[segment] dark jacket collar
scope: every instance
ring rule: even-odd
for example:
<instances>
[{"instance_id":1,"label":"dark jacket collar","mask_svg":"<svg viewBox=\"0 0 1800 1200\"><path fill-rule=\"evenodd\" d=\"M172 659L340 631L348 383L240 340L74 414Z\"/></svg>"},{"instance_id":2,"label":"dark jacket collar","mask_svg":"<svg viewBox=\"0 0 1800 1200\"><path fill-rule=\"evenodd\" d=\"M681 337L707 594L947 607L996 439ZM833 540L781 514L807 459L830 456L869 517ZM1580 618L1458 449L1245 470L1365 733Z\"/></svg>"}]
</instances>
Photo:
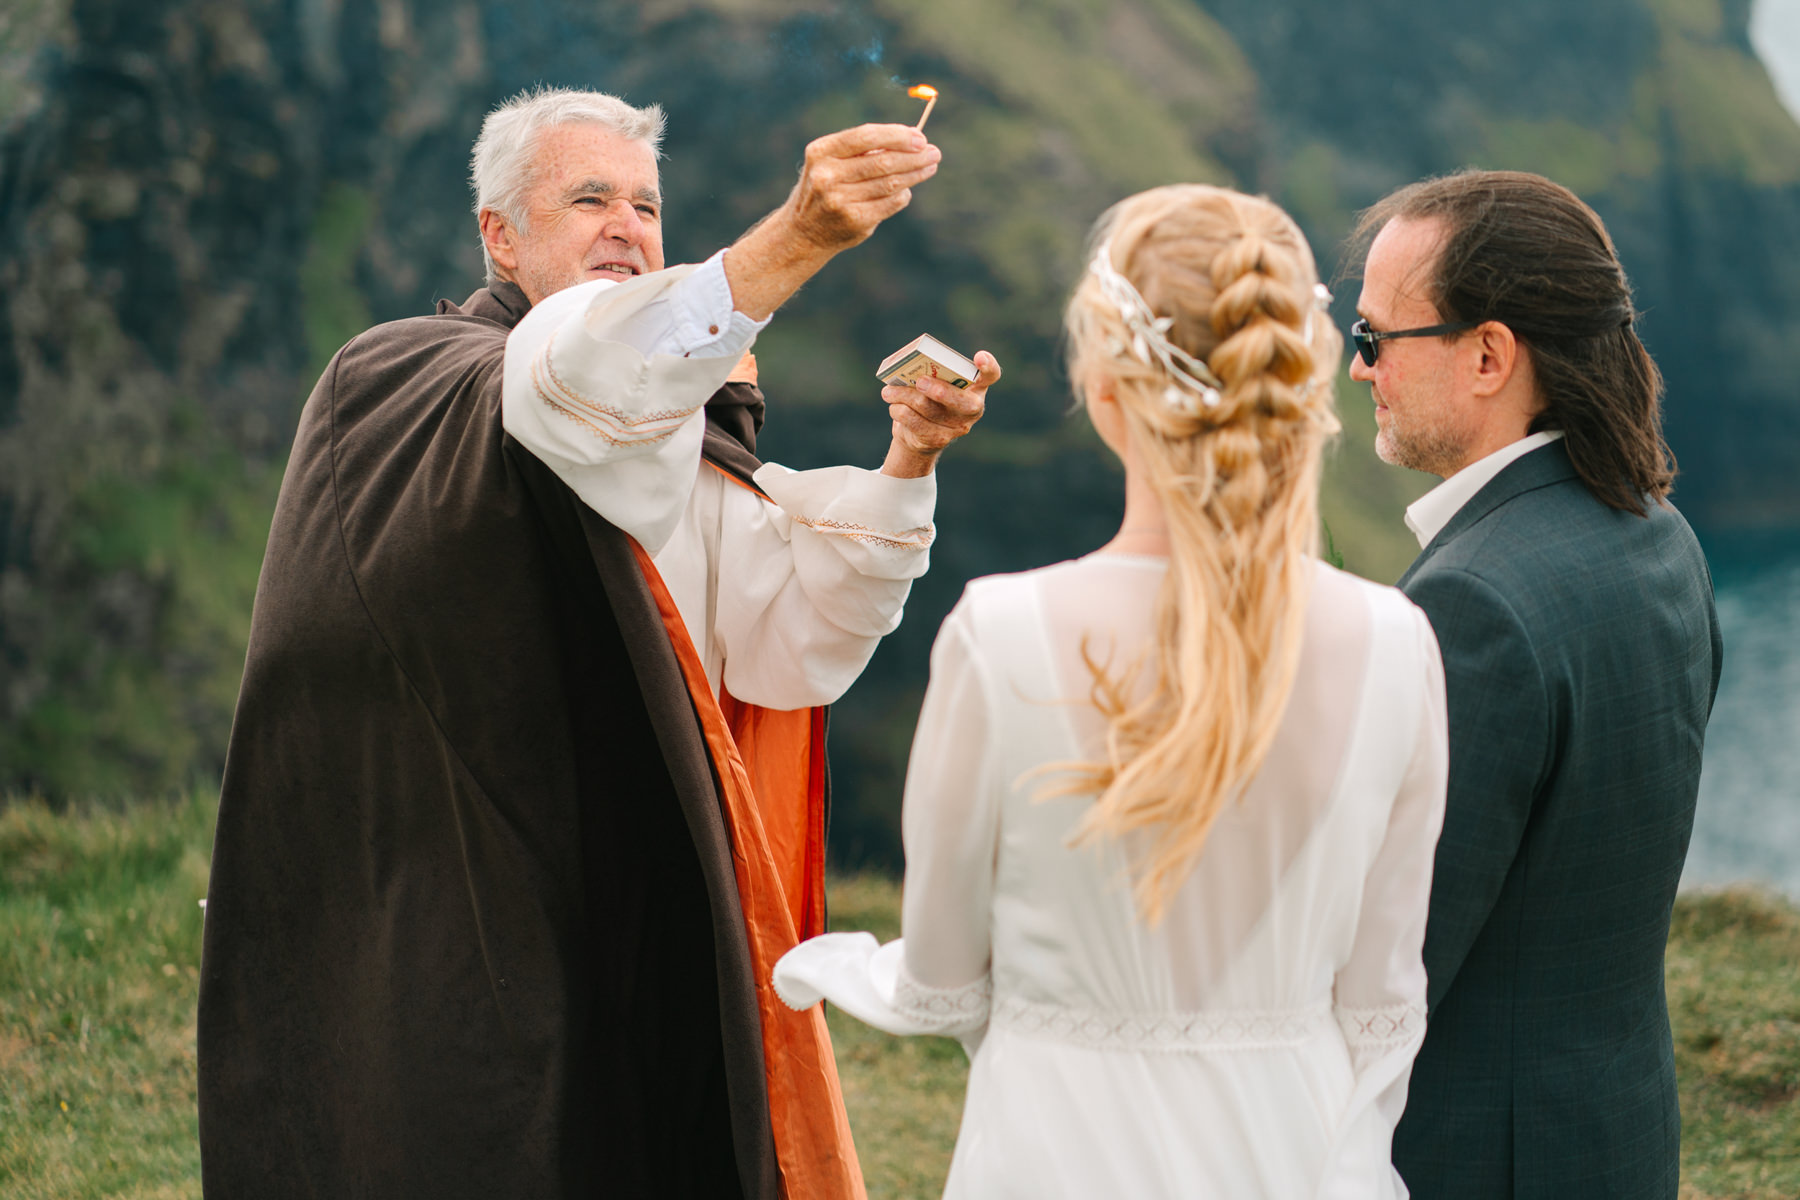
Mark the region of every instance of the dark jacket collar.
<instances>
[{"instance_id":1,"label":"dark jacket collar","mask_svg":"<svg viewBox=\"0 0 1800 1200\"><path fill-rule=\"evenodd\" d=\"M1441 548L1511 500L1525 493L1578 477L1562 438L1526 453L1506 467L1483 487L1460 509L1421 552L1398 582L1402 586Z\"/></svg>"},{"instance_id":2,"label":"dark jacket collar","mask_svg":"<svg viewBox=\"0 0 1800 1200\"><path fill-rule=\"evenodd\" d=\"M488 287L475 291L460 307L447 299L439 300L436 311L438 315L453 315L470 316L488 320L509 329L515 327L532 305L517 284L504 280L495 280Z\"/></svg>"}]
</instances>

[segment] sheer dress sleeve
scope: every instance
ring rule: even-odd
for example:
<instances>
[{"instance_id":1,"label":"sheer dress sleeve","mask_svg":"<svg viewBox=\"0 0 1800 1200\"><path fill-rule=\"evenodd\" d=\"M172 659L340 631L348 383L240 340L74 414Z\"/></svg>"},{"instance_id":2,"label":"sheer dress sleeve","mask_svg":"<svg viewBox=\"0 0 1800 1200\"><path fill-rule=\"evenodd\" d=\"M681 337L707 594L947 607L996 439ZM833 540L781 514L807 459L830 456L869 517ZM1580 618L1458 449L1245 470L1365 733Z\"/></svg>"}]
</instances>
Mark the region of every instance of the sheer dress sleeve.
<instances>
[{"instance_id":1,"label":"sheer dress sleeve","mask_svg":"<svg viewBox=\"0 0 1800 1200\"><path fill-rule=\"evenodd\" d=\"M1448 771L1448 737L1443 666L1435 637L1423 614L1408 604L1416 650L1408 665L1424 674L1413 753L1390 812L1387 830L1366 877L1358 926L1350 956L1336 976L1334 1012L1351 1053L1356 1082L1325 1172L1321 1200L1350 1200L1354 1197L1405 1196L1405 1187L1391 1165L1392 1136L1405 1105L1411 1067L1425 1034L1427 981L1422 952L1436 846L1443 822Z\"/></svg>"},{"instance_id":2,"label":"sheer dress sleeve","mask_svg":"<svg viewBox=\"0 0 1800 1200\"><path fill-rule=\"evenodd\" d=\"M800 944L775 966L776 991L793 1007L804 1008L825 998L868 1024L895 1034L931 1033L958 1037L972 1054L986 1029L991 999L989 927L1001 789L996 786L988 739L990 724L986 672L970 630L967 596L946 620L932 651L931 675L908 765L902 821L907 864L902 919L904 937L881 947L868 933L828 934Z\"/></svg>"}]
</instances>

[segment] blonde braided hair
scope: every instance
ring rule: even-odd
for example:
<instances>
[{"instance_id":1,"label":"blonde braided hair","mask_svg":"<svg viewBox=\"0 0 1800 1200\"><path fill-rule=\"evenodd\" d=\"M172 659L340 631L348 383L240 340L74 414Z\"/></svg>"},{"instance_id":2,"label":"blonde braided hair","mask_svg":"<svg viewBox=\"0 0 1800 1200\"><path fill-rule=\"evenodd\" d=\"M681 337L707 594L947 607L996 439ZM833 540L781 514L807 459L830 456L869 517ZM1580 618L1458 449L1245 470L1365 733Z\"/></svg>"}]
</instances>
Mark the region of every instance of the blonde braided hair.
<instances>
[{"instance_id":1,"label":"blonde braided hair","mask_svg":"<svg viewBox=\"0 0 1800 1200\"><path fill-rule=\"evenodd\" d=\"M1149 828L1155 833L1135 872L1138 909L1149 924L1158 923L1191 867L1220 811L1254 776L1270 748L1293 686L1318 535L1318 485L1323 445L1337 429L1333 385L1343 340L1314 302L1319 285L1312 253L1292 219L1268 200L1205 185L1177 185L1144 192L1115 205L1096 225L1094 245L1141 296L1168 341L1207 368L1218 383L1215 396L1196 406L1172 388L1167 356L1138 353L1141 332L1109 298L1098 267L1075 288L1066 316L1071 375L1083 389L1103 380L1119 403L1138 461L1168 515L1171 554L1147 654L1154 678L1149 692L1134 702L1129 693L1136 666L1117 679L1082 650L1093 677L1092 699L1108 722L1104 761L1061 765L1065 773L1052 793L1097 792L1098 798L1075 832L1077 842Z\"/></svg>"}]
</instances>

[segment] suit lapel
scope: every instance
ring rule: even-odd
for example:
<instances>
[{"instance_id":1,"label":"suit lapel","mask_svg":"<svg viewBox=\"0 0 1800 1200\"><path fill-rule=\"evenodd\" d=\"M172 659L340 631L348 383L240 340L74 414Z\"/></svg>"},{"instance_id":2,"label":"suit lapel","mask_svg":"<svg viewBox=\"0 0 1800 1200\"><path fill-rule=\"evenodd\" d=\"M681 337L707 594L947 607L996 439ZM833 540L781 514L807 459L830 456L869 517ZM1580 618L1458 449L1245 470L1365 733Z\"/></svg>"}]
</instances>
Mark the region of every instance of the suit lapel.
<instances>
[{"instance_id":1,"label":"suit lapel","mask_svg":"<svg viewBox=\"0 0 1800 1200\"><path fill-rule=\"evenodd\" d=\"M1403 589L1418 572L1441 548L1517 496L1578 477L1563 441L1559 439L1526 454L1507 466L1462 507L1411 564L1396 585Z\"/></svg>"}]
</instances>

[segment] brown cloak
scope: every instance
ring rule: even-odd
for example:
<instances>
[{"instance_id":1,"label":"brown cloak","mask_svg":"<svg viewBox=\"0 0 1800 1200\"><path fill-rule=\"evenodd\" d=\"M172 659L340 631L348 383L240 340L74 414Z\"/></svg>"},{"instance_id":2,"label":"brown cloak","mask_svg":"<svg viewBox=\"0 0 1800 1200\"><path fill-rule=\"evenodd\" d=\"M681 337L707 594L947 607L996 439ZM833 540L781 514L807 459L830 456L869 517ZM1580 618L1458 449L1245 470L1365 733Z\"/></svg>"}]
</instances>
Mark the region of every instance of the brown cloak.
<instances>
[{"instance_id":1,"label":"brown cloak","mask_svg":"<svg viewBox=\"0 0 1800 1200\"><path fill-rule=\"evenodd\" d=\"M270 535L223 787L209 893L198 1031L204 1191L213 1200L618 1196L775 1198L778 1186L750 952L714 770L676 655L628 537L598 519L500 426L504 339L529 306L518 288L502 283L428 316L373 328L338 353L305 407ZM741 480L750 469L761 394L730 384L709 407L708 458Z\"/></svg>"}]
</instances>

